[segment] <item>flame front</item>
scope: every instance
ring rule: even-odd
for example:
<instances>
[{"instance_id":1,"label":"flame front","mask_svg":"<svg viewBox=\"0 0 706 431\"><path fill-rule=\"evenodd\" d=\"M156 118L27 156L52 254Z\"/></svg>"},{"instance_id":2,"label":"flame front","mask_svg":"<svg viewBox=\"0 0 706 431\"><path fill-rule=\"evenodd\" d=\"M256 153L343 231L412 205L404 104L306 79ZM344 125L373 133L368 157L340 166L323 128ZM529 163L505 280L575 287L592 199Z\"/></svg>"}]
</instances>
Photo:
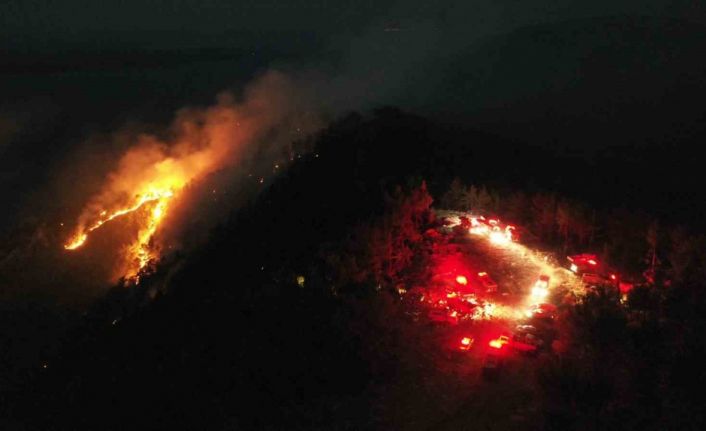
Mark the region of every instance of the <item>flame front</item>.
<instances>
[{"instance_id":1,"label":"flame front","mask_svg":"<svg viewBox=\"0 0 706 431\"><path fill-rule=\"evenodd\" d=\"M97 220L85 228L78 231L63 247L68 250L76 250L84 244L91 233L105 224L119 217L133 213L148 205L153 205L144 223L145 227L138 232L136 240L128 248L128 258L131 263L126 278L137 280L141 270L155 257L150 249L151 241L166 213L170 199L174 196L174 189L164 189L150 188L147 192L139 194L131 205L110 212L106 210L101 211Z\"/></svg>"},{"instance_id":2,"label":"flame front","mask_svg":"<svg viewBox=\"0 0 706 431\"><path fill-rule=\"evenodd\" d=\"M108 215L108 210L103 210L100 214L101 218L99 219L90 226L77 233L64 247L68 250L74 250L82 246L88 238L88 234L110 221L121 216L131 213L138 210L145 204L156 201L160 201L160 202L173 196L173 192L168 190L163 192L152 192L138 197L136 203L129 207L120 209L113 212Z\"/></svg>"},{"instance_id":3,"label":"flame front","mask_svg":"<svg viewBox=\"0 0 706 431\"><path fill-rule=\"evenodd\" d=\"M130 247L130 255L136 257L137 266L133 271L127 274L127 278L137 278L140 271L152 260L153 256L150 249L150 242L165 214L167 209L169 199L174 195L170 192L159 199L151 210L147 223L147 227L140 231L137 239L134 244Z\"/></svg>"},{"instance_id":4,"label":"flame front","mask_svg":"<svg viewBox=\"0 0 706 431\"><path fill-rule=\"evenodd\" d=\"M179 232L179 223L187 222L179 218L182 205L193 204L186 184L195 185L212 174L227 169L236 169L247 163L260 163L260 157L275 157L291 145L291 131L296 130L296 136L305 136L322 126L308 95L301 92L300 86L278 71L269 71L245 88L240 99L229 93L220 94L213 107L188 107L178 110L170 126L157 135L127 129L115 135L116 143L127 146L112 170L106 173L104 181L88 199L79 217L75 233L64 244L65 250L75 250L83 246L95 231L115 219L125 216L131 222L123 224L136 231L118 235L121 244L128 242L123 262L115 262L115 275L127 277L137 281L142 269L159 256L159 248ZM172 230L162 229L165 223L175 224ZM265 179L261 176L258 183L263 184Z\"/></svg>"}]
</instances>

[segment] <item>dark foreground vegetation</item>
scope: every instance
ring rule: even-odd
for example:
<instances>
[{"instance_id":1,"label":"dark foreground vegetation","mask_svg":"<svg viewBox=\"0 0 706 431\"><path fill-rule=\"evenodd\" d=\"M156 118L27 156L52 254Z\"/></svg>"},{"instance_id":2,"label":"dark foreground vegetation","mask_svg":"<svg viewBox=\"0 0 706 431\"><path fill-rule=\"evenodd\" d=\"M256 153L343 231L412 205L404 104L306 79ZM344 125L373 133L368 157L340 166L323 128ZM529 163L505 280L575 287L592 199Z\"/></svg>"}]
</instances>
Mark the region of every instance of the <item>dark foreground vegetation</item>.
<instances>
[{"instance_id":1,"label":"dark foreground vegetation","mask_svg":"<svg viewBox=\"0 0 706 431\"><path fill-rule=\"evenodd\" d=\"M700 394L706 379L702 364L706 347L703 239L682 228L661 227L654 217L615 211L542 191L554 175L534 169L547 156L533 149L465 131L452 131L388 108L367 119L353 114L331 125L314 140L312 152L271 183L258 197L216 230L207 244L186 256L170 256L136 287L116 287L65 333L49 336L52 323L64 319L51 306L28 308L43 324L31 334L24 327L4 328L0 418L5 428L48 430L189 429L421 429L401 419L393 398L405 390L417 400L406 408L421 410L444 402L429 396L435 374L421 351L426 340L414 332L395 288L425 281L425 262L437 238L428 230L436 223L430 210L433 196L449 207L499 213L525 227L530 238L559 254L589 248L601 251L641 281L644 269L653 268L649 282L640 282L624 302L613 289L598 289L559 316L560 339L553 353L539 357L530 379L539 406L533 428L562 430L651 429L702 429L706 420ZM64 340L42 357L29 355L24 368L12 343L27 336ZM475 418L458 415L453 425L473 430ZM489 162L510 155L518 161L510 168ZM468 188L455 176L491 186ZM534 184L521 188L524 178Z\"/></svg>"}]
</instances>

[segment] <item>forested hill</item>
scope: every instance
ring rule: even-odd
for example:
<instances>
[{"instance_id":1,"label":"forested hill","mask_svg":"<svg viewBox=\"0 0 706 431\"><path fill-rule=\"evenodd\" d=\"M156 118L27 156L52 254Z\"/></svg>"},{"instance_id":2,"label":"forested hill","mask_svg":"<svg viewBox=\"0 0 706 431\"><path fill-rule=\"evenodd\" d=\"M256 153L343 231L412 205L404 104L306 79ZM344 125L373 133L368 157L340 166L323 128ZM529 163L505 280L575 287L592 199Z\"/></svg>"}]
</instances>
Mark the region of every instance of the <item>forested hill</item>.
<instances>
[{"instance_id":1,"label":"forested hill","mask_svg":"<svg viewBox=\"0 0 706 431\"><path fill-rule=\"evenodd\" d=\"M11 409L16 416L29 417L33 411L52 412L37 419L34 429L213 429L227 424L236 429L331 429L332 422L344 429L363 429L378 421L374 407L376 394L368 394L370 378L394 378L398 360L394 344L397 318L384 295L375 295L370 282L343 300L336 293L336 275L329 272L331 253L359 240L361 233L391 208L403 206L408 192L423 189L424 178L432 195L439 196L455 176L505 186L561 187L591 195L594 185L584 179L595 166L570 163L536 148L461 129L451 129L387 107L365 117L353 113L330 125L309 143L311 150L263 188L257 197L212 233L211 240L196 250L166 259L139 287L117 287L73 330L57 353L47 358L48 365Z\"/></svg>"}]
</instances>

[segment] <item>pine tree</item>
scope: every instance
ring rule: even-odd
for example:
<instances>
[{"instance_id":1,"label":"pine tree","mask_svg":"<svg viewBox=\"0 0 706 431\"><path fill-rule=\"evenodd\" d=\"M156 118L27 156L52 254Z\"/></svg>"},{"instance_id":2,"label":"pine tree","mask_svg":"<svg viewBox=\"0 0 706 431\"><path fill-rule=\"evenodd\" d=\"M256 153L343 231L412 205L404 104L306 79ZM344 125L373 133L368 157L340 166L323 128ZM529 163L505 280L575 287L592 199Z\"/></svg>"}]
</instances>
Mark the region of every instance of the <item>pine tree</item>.
<instances>
[{"instance_id":1,"label":"pine tree","mask_svg":"<svg viewBox=\"0 0 706 431\"><path fill-rule=\"evenodd\" d=\"M467 203L466 188L459 178L455 178L450 185L448 191L442 196L441 203L445 209L456 210L467 210Z\"/></svg>"}]
</instances>

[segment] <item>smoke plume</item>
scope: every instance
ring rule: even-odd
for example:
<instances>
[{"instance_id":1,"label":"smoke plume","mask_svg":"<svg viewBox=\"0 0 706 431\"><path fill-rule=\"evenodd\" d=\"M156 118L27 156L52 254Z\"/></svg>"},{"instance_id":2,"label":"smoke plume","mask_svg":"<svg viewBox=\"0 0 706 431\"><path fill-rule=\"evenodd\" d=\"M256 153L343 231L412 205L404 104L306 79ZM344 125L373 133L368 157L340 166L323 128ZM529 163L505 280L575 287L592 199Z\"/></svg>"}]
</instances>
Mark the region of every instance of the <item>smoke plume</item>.
<instances>
[{"instance_id":1,"label":"smoke plume","mask_svg":"<svg viewBox=\"0 0 706 431\"><path fill-rule=\"evenodd\" d=\"M105 175L105 180L95 194L86 198L86 204L78 219L76 233L67 243L66 248L73 250L92 240L93 235L107 229L109 224L120 224L122 228L118 233L115 228L110 230L124 249L124 261L116 272L135 276L146 263L159 257L160 242L170 240L170 246L181 242L178 237L185 224L186 205L192 205L200 199L189 194L205 192L203 184L208 184L208 193L228 199L221 194L237 186L233 180L242 181L267 166L280 167L278 162L295 139L304 137L316 130L321 124L309 97L300 91L293 80L279 72L270 71L259 78L238 97L230 93L221 93L215 105L205 108L184 108L177 113L171 126L161 134L139 134L134 143L120 157L114 169ZM259 174L253 179L263 183L265 178ZM130 236L136 237L138 242L130 244ZM207 229L209 223L201 222L201 228ZM132 220L128 224L120 219Z\"/></svg>"}]
</instances>

